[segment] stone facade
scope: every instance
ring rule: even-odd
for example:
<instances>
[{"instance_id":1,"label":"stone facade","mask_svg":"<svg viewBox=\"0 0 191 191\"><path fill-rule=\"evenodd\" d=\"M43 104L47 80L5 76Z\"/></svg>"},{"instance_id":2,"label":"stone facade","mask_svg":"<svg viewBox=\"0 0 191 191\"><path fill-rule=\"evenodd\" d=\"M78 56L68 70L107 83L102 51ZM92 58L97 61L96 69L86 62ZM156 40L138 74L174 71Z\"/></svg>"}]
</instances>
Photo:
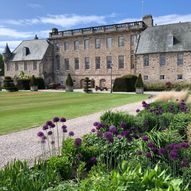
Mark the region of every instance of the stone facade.
<instances>
[{"instance_id":1,"label":"stone facade","mask_svg":"<svg viewBox=\"0 0 191 191\"><path fill-rule=\"evenodd\" d=\"M137 45L137 41L140 33L144 29L145 25L142 21L138 21L140 22L127 23L116 25L103 26L97 27L58 32L57 29L53 29L49 39L55 47L54 52L54 57L55 81L64 85L66 78L68 73L70 73L74 82L74 86L77 88L81 88L83 85L83 81L85 77L88 77L94 82L95 86L104 86L110 88L111 86L111 72L112 74L112 83L116 77L120 77L124 75L131 74L135 74L135 50ZM79 43L79 47L75 49L75 44L77 42ZM86 58L88 61L88 68L86 65ZM96 62L99 63L100 67L96 66ZM112 69L107 65L112 64ZM76 59L79 66L76 67ZM96 42L100 41L97 44L98 47L96 47ZM112 60L109 62L110 58ZM110 41L111 39L112 43Z\"/></svg>"}]
</instances>

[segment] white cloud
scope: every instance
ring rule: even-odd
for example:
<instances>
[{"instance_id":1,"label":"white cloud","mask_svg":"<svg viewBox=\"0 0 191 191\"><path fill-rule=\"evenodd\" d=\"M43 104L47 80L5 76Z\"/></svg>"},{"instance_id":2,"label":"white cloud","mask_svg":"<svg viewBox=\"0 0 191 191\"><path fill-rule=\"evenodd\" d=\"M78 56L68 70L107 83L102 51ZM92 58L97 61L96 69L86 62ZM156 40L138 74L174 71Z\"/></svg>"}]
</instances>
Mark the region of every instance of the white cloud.
<instances>
[{"instance_id":1,"label":"white cloud","mask_svg":"<svg viewBox=\"0 0 191 191\"><path fill-rule=\"evenodd\" d=\"M14 41L0 41L0 52L1 54L4 50L6 43L8 43L9 47L11 50L12 52L21 42L21 40L18 40Z\"/></svg>"},{"instance_id":2,"label":"white cloud","mask_svg":"<svg viewBox=\"0 0 191 191\"><path fill-rule=\"evenodd\" d=\"M34 9L38 8L41 8L41 5L36 3L30 3L26 5L29 7Z\"/></svg>"},{"instance_id":3,"label":"white cloud","mask_svg":"<svg viewBox=\"0 0 191 191\"><path fill-rule=\"evenodd\" d=\"M0 37L5 37L20 38L28 38L32 36L33 34L33 32L21 32L14 29L12 29L5 27L0 27Z\"/></svg>"}]
</instances>

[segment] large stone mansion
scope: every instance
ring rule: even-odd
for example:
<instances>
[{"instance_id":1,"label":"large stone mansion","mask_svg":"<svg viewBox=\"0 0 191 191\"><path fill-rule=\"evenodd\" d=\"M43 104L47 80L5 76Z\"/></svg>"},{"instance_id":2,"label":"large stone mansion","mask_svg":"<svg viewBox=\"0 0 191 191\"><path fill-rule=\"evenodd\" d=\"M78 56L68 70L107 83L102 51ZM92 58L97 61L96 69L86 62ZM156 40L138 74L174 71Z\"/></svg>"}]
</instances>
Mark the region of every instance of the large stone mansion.
<instances>
[{"instance_id":1,"label":"large stone mansion","mask_svg":"<svg viewBox=\"0 0 191 191\"><path fill-rule=\"evenodd\" d=\"M22 70L28 75L42 76L47 84L52 82L64 85L68 73L70 73L74 82L76 88L82 87L84 78L89 77L98 86L111 86L111 76L113 80L118 77L129 74L142 74L145 83L173 82L191 82L191 23L180 23L156 26L153 25L153 17L149 15L144 17L142 21L100 26L63 31L59 31L55 27L51 32L48 39L44 40L38 39L37 37L33 40L29 40L23 41L12 53L7 45L3 54L5 66L5 76L18 76Z\"/></svg>"}]
</instances>

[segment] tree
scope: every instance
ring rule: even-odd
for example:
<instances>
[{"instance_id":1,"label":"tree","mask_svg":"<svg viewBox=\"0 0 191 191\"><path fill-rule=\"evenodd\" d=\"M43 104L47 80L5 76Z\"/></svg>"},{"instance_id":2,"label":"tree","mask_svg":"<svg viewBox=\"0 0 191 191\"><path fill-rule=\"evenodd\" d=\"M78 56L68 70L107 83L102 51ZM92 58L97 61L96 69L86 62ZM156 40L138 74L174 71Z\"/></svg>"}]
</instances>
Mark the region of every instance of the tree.
<instances>
[{"instance_id":1,"label":"tree","mask_svg":"<svg viewBox=\"0 0 191 191\"><path fill-rule=\"evenodd\" d=\"M2 55L0 53L0 76L4 76L4 64Z\"/></svg>"},{"instance_id":2,"label":"tree","mask_svg":"<svg viewBox=\"0 0 191 191\"><path fill-rule=\"evenodd\" d=\"M84 92L87 93L91 93L92 92L91 87L91 81L87 76L84 81Z\"/></svg>"},{"instance_id":3,"label":"tree","mask_svg":"<svg viewBox=\"0 0 191 191\"><path fill-rule=\"evenodd\" d=\"M144 85L141 74L139 74L139 75L136 82L135 87L138 88L143 88L144 86Z\"/></svg>"},{"instance_id":4,"label":"tree","mask_svg":"<svg viewBox=\"0 0 191 191\"><path fill-rule=\"evenodd\" d=\"M66 81L66 86L73 87L73 81L70 74L68 74Z\"/></svg>"}]
</instances>

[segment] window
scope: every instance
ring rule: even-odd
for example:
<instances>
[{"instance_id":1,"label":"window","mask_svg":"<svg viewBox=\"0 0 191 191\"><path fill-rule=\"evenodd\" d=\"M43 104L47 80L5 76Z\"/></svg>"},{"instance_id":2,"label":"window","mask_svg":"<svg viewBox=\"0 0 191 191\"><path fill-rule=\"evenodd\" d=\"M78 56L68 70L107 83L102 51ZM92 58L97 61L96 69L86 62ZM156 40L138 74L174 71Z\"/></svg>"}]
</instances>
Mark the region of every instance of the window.
<instances>
[{"instance_id":1,"label":"window","mask_svg":"<svg viewBox=\"0 0 191 191\"><path fill-rule=\"evenodd\" d=\"M24 62L24 69L26 72L27 68L27 62Z\"/></svg>"},{"instance_id":2,"label":"window","mask_svg":"<svg viewBox=\"0 0 191 191\"><path fill-rule=\"evenodd\" d=\"M108 38L107 39L107 48L112 48L112 38L110 37Z\"/></svg>"},{"instance_id":3,"label":"window","mask_svg":"<svg viewBox=\"0 0 191 191\"><path fill-rule=\"evenodd\" d=\"M96 57L95 60L96 65L96 69L100 69L100 57Z\"/></svg>"},{"instance_id":4,"label":"window","mask_svg":"<svg viewBox=\"0 0 191 191\"><path fill-rule=\"evenodd\" d=\"M33 70L37 70L37 62L35 60L33 63Z\"/></svg>"},{"instance_id":5,"label":"window","mask_svg":"<svg viewBox=\"0 0 191 191\"><path fill-rule=\"evenodd\" d=\"M85 70L90 69L90 61L89 57L85 57Z\"/></svg>"},{"instance_id":6,"label":"window","mask_svg":"<svg viewBox=\"0 0 191 191\"><path fill-rule=\"evenodd\" d=\"M10 63L7 63L7 71L10 71Z\"/></svg>"},{"instance_id":7,"label":"window","mask_svg":"<svg viewBox=\"0 0 191 191\"><path fill-rule=\"evenodd\" d=\"M69 70L69 58L65 58L64 60L65 70Z\"/></svg>"},{"instance_id":8,"label":"window","mask_svg":"<svg viewBox=\"0 0 191 191\"><path fill-rule=\"evenodd\" d=\"M75 41L74 42L74 50L78 50L80 45L79 41L77 40Z\"/></svg>"},{"instance_id":9,"label":"window","mask_svg":"<svg viewBox=\"0 0 191 191\"><path fill-rule=\"evenodd\" d=\"M69 50L69 42L65 41L67 42L64 42L64 49L65 51Z\"/></svg>"},{"instance_id":10,"label":"window","mask_svg":"<svg viewBox=\"0 0 191 191\"><path fill-rule=\"evenodd\" d=\"M95 47L96 49L100 49L101 47L101 39L97 38L96 40L95 38Z\"/></svg>"},{"instance_id":11,"label":"window","mask_svg":"<svg viewBox=\"0 0 191 191\"><path fill-rule=\"evenodd\" d=\"M131 55L131 69L134 69L134 55Z\"/></svg>"},{"instance_id":12,"label":"window","mask_svg":"<svg viewBox=\"0 0 191 191\"><path fill-rule=\"evenodd\" d=\"M58 54L55 59L56 70L60 70L60 56Z\"/></svg>"},{"instance_id":13,"label":"window","mask_svg":"<svg viewBox=\"0 0 191 191\"><path fill-rule=\"evenodd\" d=\"M183 65L183 53L178 53L177 56L177 65Z\"/></svg>"},{"instance_id":14,"label":"window","mask_svg":"<svg viewBox=\"0 0 191 191\"><path fill-rule=\"evenodd\" d=\"M165 78L165 76L164 75L160 75L160 80L164 80Z\"/></svg>"},{"instance_id":15,"label":"window","mask_svg":"<svg viewBox=\"0 0 191 191\"><path fill-rule=\"evenodd\" d=\"M178 74L177 76L177 80L183 79L183 78L182 74Z\"/></svg>"},{"instance_id":16,"label":"window","mask_svg":"<svg viewBox=\"0 0 191 191\"><path fill-rule=\"evenodd\" d=\"M106 57L107 69L111 69L112 67L112 57L110 56L108 56Z\"/></svg>"},{"instance_id":17,"label":"window","mask_svg":"<svg viewBox=\"0 0 191 191\"><path fill-rule=\"evenodd\" d=\"M148 75L144 75L144 80L148 80Z\"/></svg>"},{"instance_id":18,"label":"window","mask_svg":"<svg viewBox=\"0 0 191 191\"><path fill-rule=\"evenodd\" d=\"M125 40L124 36L120 36L118 39L118 46L121 47L125 46Z\"/></svg>"},{"instance_id":19,"label":"window","mask_svg":"<svg viewBox=\"0 0 191 191\"><path fill-rule=\"evenodd\" d=\"M160 66L162 66L166 64L166 58L165 54L160 54Z\"/></svg>"},{"instance_id":20,"label":"window","mask_svg":"<svg viewBox=\"0 0 191 191\"><path fill-rule=\"evenodd\" d=\"M144 66L149 66L149 55L144 55L143 59L144 61Z\"/></svg>"},{"instance_id":21,"label":"window","mask_svg":"<svg viewBox=\"0 0 191 191\"><path fill-rule=\"evenodd\" d=\"M131 35L130 40L132 46L136 45L137 43L137 35L135 34L133 35Z\"/></svg>"},{"instance_id":22,"label":"window","mask_svg":"<svg viewBox=\"0 0 191 191\"><path fill-rule=\"evenodd\" d=\"M18 71L19 68L18 63L15 63L15 71Z\"/></svg>"},{"instance_id":23,"label":"window","mask_svg":"<svg viewBox=\"0 0 191 191\"><path fill-rule=\"evenodd\" d=\"M74 60L75 64L75 70L78 70L79 68L79 58L75 58Z\"/></svg>"},{"instance_id":24,"label":"window","mask_svg":"<svg viewBox=\"0 0 191 191\"><path fill-rule=\"evenodd\" d=\"M88 49L89 47L89 39L85 39L84 42L84 49Z\"/></svg>"},{"instance_id":25,"label":"window","mask_svg":"<svg viewBox=\"0 0 191 191\"><path fill-rule=\"evenodd\" d=\"M118 67L119 69L124 68L124 55L120 55L119 57L118 55Z\"/></svg>"}]
</instances>

